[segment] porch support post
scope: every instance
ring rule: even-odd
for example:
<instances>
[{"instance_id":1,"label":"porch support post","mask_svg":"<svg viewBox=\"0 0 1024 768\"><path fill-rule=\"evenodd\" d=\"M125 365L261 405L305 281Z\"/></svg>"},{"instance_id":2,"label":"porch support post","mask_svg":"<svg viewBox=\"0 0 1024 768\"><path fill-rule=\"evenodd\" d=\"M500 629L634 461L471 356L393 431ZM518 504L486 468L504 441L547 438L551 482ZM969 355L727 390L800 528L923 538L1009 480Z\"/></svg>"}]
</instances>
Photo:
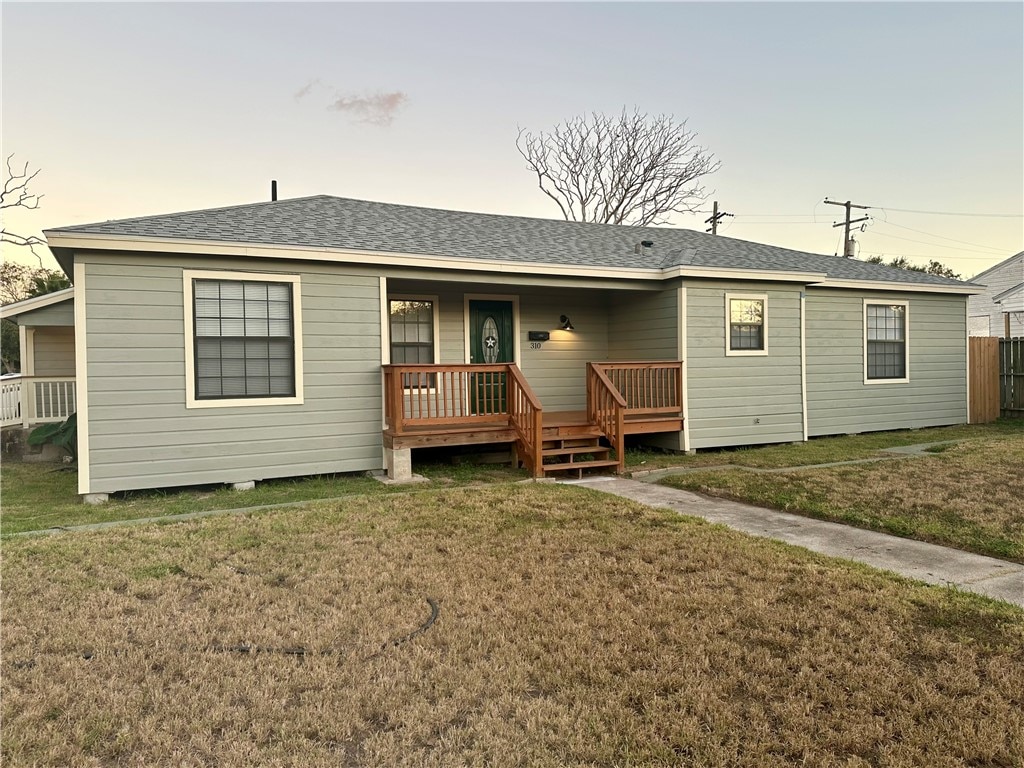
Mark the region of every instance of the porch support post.
<instances>
[{"instance_id":1,"label":"porch support post","mask_svg":"<svg viewBox=\"0 0 1024 768\"><path fill-rule=\"evenodd\" d=\"M413 481L413 477L411 459L411 448L405 448L398 449L385 447L384 452L385 466L389 480L401 483L408 483Z\"/></svg>"}]
</instances>

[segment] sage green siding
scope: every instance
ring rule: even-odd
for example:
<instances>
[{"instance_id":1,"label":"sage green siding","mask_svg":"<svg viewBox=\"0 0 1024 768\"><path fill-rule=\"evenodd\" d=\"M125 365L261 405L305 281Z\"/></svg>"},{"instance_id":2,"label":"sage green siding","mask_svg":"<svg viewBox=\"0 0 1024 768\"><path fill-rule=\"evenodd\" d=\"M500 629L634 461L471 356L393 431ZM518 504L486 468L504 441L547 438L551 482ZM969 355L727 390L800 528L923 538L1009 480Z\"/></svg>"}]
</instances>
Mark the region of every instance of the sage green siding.
<instances>
[{"instance_id":1,"label":"sage green siding","mask_svg":"<svg viewBox=\"0 0 1024 768\"><path fill-rule=\"evenodd\" d=\"M791 285L697 281L685 283L686 296L688 428L691 449L796 441L803 440L800 340L800 287ZM727 292L766 296L766 356L727 356L725 351L727 327L725 297Z\"/></svg>"},{"instance_id":2,"label":"sage green siding","mask_svg":"<svg viewBox=\"0 0 1024 768\"><path fill-rule=\"evenodd\" d=\"M74 331L73 327L57 326L43 326L34 328L32 335L33 343L34 375L44 377L72 377L76 376L75 365L75 346Z\"/></svg>"},{"instance_id":3,"label":"sage green siding","mask_svg":"<svg viewBox=\"0 0 1024 768\"><path fill-rule=\"evenodd\" d=\"M64 300L46 307L25 312L14 318L18 325L28 327L74 326L74 299L70 297Z\"/></svg>"},{"instance_id":4,"label":"sage green siding","mask_svg":"<svg viewBox=\"0 0 1024 768\"><path fill-rule=\"evenodd\" d=\"M622 361L645 360L677 360L679 353L678 336L679 288L676 286L662 291L616 291L610 295L609 322L609 359Z\"/></svg>"},{"instance_id":5,"label":"sage green siding","mask_svg":"<svg viewBox=\"0 0 1024 768\"><path fill-rule=\"evenodd\" d=\"M237 482L276 477L381 468L382 464L379 282L377 276L357 267L262 261L257 271L300 275L304 350L304 404L190 409L185 407L185 352L182 268L253 270L253 262L241 260L122 254L76 256L85 266L85 287L89 414L88 418L90 493L194 484Z\"/></svg>"},{"instance_id":6,"label":"sage green siding","mask_svg":"<svg viewBox=\"0 0 1024 768\"><path fill-rule=\"evenodd\" d=\"M967 419L966 393L966 298L962 296L910 293L865 293L810 288L807 292L807 391L809 430L811 436L965 423ZM909 383L865 383L864 356L864 298L874 301L908 300L909 340Z\"/></svg>"}]
</instances>

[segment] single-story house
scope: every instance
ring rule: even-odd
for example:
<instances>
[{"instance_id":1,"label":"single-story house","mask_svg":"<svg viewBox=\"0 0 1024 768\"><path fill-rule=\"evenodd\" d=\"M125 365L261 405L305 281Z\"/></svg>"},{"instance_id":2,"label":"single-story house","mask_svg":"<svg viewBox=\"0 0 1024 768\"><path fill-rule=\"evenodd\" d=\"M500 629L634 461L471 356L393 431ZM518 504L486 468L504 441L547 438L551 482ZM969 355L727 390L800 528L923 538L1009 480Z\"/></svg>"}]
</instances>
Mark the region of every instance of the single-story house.
<instances>
[{"instance_id":1,"label":"single-story house","mask_svg":"<svg viewBox=\"0 0 1024 768\"><path fill-rule=\"evenodd\" d=\"M969 298L969 328L971 336L991 336L1009 338L1024 336L1024 250L972 277L971 282L979 285L981 292Z\"/></svg>"},{"instance_id":2,"label":"single-story house","mask_svg":"<svg viewBox=\"0 0 1024 768\"><path fill-rule=\"evenodd\" d=\"M244 484L265 478L386 469L395 478L409 478L412 448L505 442L534 476L595 466L621 470L626 434L675 450L800 441L813 436L964 423L968 419L967 298L977 287L946 278L680 229L631 227L438 210L323 196L309 197L60 228L45 232L50 248L73 283L74 354L79 437L79 492L93 502L115 491L208 483Z\"/></svg>"},{"instance_id":3,"label":"single-story house","mask_svg":"<svg viewBox=\"0 0 1024 768\"><path fill-rule=\"evenodd\" d=\"M0 426L18 425L28 427L48 422L62 421L75 411L76 395L75 389L76 375L74 316L74 287L0 306L0 318L12 320L19 325L21 375L7 378L0 385Z\"/></svg>"}]
</instances>

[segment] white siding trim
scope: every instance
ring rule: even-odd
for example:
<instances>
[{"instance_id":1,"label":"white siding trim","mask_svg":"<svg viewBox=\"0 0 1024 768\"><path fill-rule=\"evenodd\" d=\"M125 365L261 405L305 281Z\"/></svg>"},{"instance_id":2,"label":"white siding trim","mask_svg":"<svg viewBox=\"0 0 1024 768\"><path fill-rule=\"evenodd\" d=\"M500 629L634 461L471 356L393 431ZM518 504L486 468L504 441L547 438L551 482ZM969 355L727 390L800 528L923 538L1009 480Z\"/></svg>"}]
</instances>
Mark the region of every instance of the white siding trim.
<instances>
[{"instance_id":1,"label":"white siding trim","mask_svg":"<svg viewBox=\"0 0 1024 768\"><path fill-rule=\"evenodd\" d=\"M389 306L387 283L387 277L380 275L379 280L380 314L381 320L381 361L382 365L386 365L390 364L390 329Z\"/></svg>"},{"instance_id":2,"label":"white siding trim","mask_svg":"<svg viewBox=\"0 0 1024 768\"><path fill-rule=\"evenodd\" d=\"M74 280L75 350L77 431L78 439L78 492L83 495L91 492L88 393L89 387L87 359L86 268L85 264L76 261L73 268Z\"/></svg>"},{"instance_id":3,"label":"white siding trim","mask_svg":"<svg viewBox=\"0 0 1024 768\"><path fill-rule=\"evenodd\" d=\"M748 356L768 356L768 333L769 329L768 316L768 295L764 294L726 292L724 308L725 330L725 356L730 357L735 356L739 357ZM731 350L731 300L750 300L761 301L763 310L762 317L762 335L763 349L755 350Z\"/></svg>"},{"instance_id":4,"label":"white siding trim","mask_svg":"<svg viewBox=\"0 0 1024 768\"><path fill-rule=\"evenodd\" d=\"M21 348L21 372L23 376L31 376L35 375L35 328L23 326L19 326L19 341Z\"/></svg>"},{"instance_id":5,"label":"white siding trim","mask_svg":"<svg viewBox=\"0 0 1024 768\"><path fill-rule=\"evenodd\" d=\"M183 287L186 409L258 406L303 405L303 364L301 290L301 280L298 275L212 270L198 270L184 269L182 273ZM291 283L292 290L295 396L289 397L244 398L211 400L197 400L195 394L194 343L193 293L192 284L193 279L241 280Z\"/></svg>"},{"instance_id":6,"label":"white siding trim","mask_svg":"<svg viewBox=\"0 0 1024 768\"><path fill-rule=\"evenodd\" d=\"M691 452L690 437L690 428L688 404L688 392L687 329L687 289L686 285L680 285L678 303L678 348L679 358L682 362L681 375L683 430L683 452Z\"/></svg>"},{"instance_id":7,"label":"white siding trim","mask_svg":"<svg viewBox=\"0 0 1024 768\"><path fill-rule=\"evenodd\" d=\"M471 300L498 301L512 302L514 343L513 352L513 361L516 365L520 365L520 337L521 333L520 326L520 318L519 295L515 294L472 294L466 293L464 297L464 362L469 364L471 360L469 317L469 304Z\"/></svg>"},{"instance_id":8,"label":"white siding trim","mask_svg":"<svg viewBox=\"0 0 1024 768\"><path fill-rule=\"evenodd\" d=\"M863 298L862 324L863 360L863 381L864 385L904 384L910 382L910 367L911 347L909 302L905 300L888 300ZM868 342L867 311L868 305L893 306L903 306L905 311L904 322L905 377L898 379L868 379Z\"/></svg>"},{"instance_id":9,"label":"white siding trim","mask_svg":"<svg viewBox=\"0 0 1024 768\"><path fill-rule=\"evenodd\" d=\"M801 371L801 393L803 441L807 442L809 435L807 391L807 365L806 342L806 291L800 291L800 349Z\"/></svg>"},{"instance_id":10,"label":"white siding trim","mask_svg":"<svg viewBox=\"0 0 1024 768\"><path fill-rule=\"evenodd\" d=\"M970 349L971 345L970 320L970 303L968 300L965 304L965 372L966 388L965 386L966 400L965 408L966 416L966 423L970 424L970 417L971 389L970 385L971 377L971 360Z\"/></svg>"},{"instance_id":11,"label":"white siding trim","mask_svg":"<svg viewBox=\"0 0 1024 768\"><path fill-rule=\"evenodd\" d=\"M381 347L380 353L382 366L390 364L390 330L389 307L387 292L387 277L379 276L380 331ZM381 430L387 429L385 381L382 370L381 375ZM382 447L382 461L387 465L386 449Z\"/></svg>"}]
</instances>

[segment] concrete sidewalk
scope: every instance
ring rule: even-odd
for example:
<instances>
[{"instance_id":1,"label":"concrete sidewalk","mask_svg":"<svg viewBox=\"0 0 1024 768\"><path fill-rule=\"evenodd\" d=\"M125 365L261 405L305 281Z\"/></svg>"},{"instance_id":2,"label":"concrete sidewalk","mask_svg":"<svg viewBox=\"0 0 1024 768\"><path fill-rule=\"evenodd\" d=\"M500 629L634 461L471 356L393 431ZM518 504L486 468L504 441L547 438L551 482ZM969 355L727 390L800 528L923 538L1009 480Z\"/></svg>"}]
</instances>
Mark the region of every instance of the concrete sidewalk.
<instances>
[{"instance_id":1,"label":"concrete sidewalk","mask_svg":"<svg viewBox=\"0 0 1024 768\"><path fill-rule=\"evenodd\" d=\"M949 548L726 500L704 497L693 493L635 480L611 477L595 477L582 480L564 482L631 499L647 505L701 518L754 535L779 540L824 554L853 560L932 584L948 586L1002 600L1024 607L1024 566L1013 563Z\"/></svg>"}]
</instances>

